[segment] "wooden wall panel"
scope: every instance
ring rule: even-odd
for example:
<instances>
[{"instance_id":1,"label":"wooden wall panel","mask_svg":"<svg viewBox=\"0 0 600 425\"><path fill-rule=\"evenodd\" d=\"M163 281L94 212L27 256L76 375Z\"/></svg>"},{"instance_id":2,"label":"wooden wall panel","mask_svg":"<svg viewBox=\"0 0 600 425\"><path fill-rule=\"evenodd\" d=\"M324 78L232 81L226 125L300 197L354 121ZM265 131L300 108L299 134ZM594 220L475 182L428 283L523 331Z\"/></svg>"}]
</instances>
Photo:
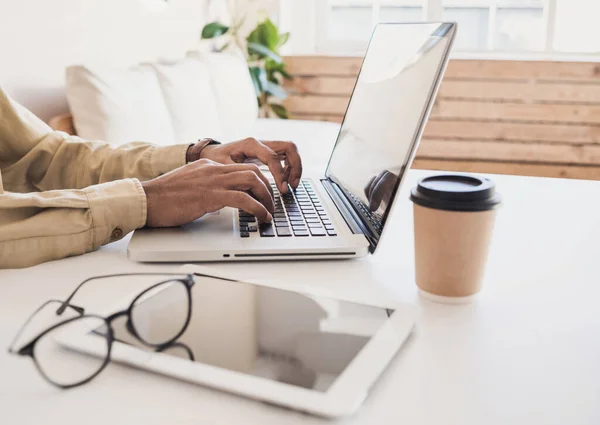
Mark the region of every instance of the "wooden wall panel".
<instances>
[{"instance_id":1,"label":"wooden wall panel","mask_svg":"<svg viewBox=\"0 0 600 425\"><path fill-rule=\"evenodd\" d=\"M489 60L454 60L449 63L446 75L449 78L488 79L516 79L527 80L531 79L551 81L584 81L597 82L600 77L600 63L580 62L525 61Z\"/></svg>"},{"instance_id":2,"label":"wooden wall panel","mask_svg":"<svg viewBox=\"0 0 600 425\"><path fill-rule=\"evenodd\" d=\"M318 115L318 114L343 116L346 110L348 103L348 96L322 96L310 94L302 95L298 95L292 94L286 99L285 104L288 109L294 114L308 112Z\"/></svg>"},{"instance_id":3,"label":"wooden wall panel","mask_svg":"<svg viewBox=\"0 0 600 425\"><path fill-rule=\"evenodd\" d=\"M588 103L600 105L600 84L578 84L559 82L552 83L548 82L525 82L495 81L463 80L454 80L448 79L440 88L439 96L443 98L474 100L526 103L544 102L551 103Z\"/></svg>"},{"instance_id":4,"label":"wooden wall panel","mask_svg":"<svg viewBox=\"0 0 600 425\"><path fill-rule=\"evenodd\" d=\"M442 98L447 98L467 100L478 100L523 103L543 102L552 103L579 103L600 105L600 84L581 83L577 84L560 82L492 81L446 79L440 89L438 96ZM350 96L355 85L356 77L340 76L299 76L287 84L287 88L297 94L329 95L338 96Z\"/></svg>"},{"instance_id":5,"label":"wooden wall panel","mask_svg":"<svg viewBox=\"0 0 600 425\"><path fill-rule=\"evenodd\" d=\"M531 80L593 82L597 82L600 77L600 63L586 62L520 61L494 60L451 60L445 74L447 78L455 79L459 78L468 79L492 79ZM348 76L357 75L362 63L362 57L310 56L292 56L285 59L289 72L294 75L305 76L325 75L332 76Z\"/></svg>"},{"instance_id":6,"label":"wooden wall panel","mask_svg":"<svg viewBox=\"0 0 600 425\"><path fill-rule=\"evenodd\" d=\"M300 77L300 76L289 82L286 82L287 88L295 93L302 94L330 95L339 96L350 96L354 87L356 80L356 76L347 77L341 76L328 77L330 76L316 76Z\"/></svg>"},{"instance_id":7,"label":"wooden wall panel","mask_svg":"<svg viewBox=\"0 0 600 425\"><path fill-rule=\"evenodd\" d=\"M515 121L520 122L576 123L587 124L596 124L600 122L600 106L596 106L573 104L528 104L463 101L448 100L439 97L431 113L432 119L442 118L446 119L463 120ZM324 102L324 110L332 110L336 107L343 106L342 111L348 101L338 102L331 100Z\"/></svg>"},{"instance_id":8,"label":"wooden wall panel","mask_svg":"<svg viewBox=\"0 0 600 425\"><path fill-rule=\"evenodd\" d=\"M354 57L341 57L319 56L292 56L285 59L288 72L296 76L356 76L360 69L362 62L362 58Z\"/></svg>"},{"instance_id":9,"label":"wooden wall panel","mask_svg":"<svg viewBox=\"0 0 600 425\"><path fill-rule=\"evenodd\" d=\"M536 122L579 124L595 124L600 123L600 105L560 104L543 104L539 103L531 104L500 102L479 102L438 98L436 103L431 113L431 120L440 119L465 120L472 121L476 120L499 121ZM293 113L303 113L309 111L313 114L336 115L344 116L348 103L348 98L339 96L323 96L310 94L302 95L291 94L286 101L287 108Z\"/></svg>"},{"instance_id":10,"label":"wooden wall panel","mask_svg":"<svg viewBox=\"0 0 600 425\"><path fill-rule=\"evenodd\" d=\"M591 165L600 165L600 145L545 144L494 141L446 140L427 139L420 146L418 153L419 158L437 159L476 160L482 161L490 160L510 162L551 163L557 163Z\"/></svg>"},{"instance_id":11,"label":"wooden wall panel","mask_svg":"<svg viewBox=\"0 0 600 425\"><path fill-rule=\"evenodd\" d=\"M321 121L331 122L341 124L343 120L343 116L339 115L315 114L297 112L293 114L292 119L304 120Z\"/></svg>"},{"instance_id":12,"label":"wooden wall panel","mask_svg":"<svg viewBox=\"0 0 600 425\"><path fill-rule=\"evenodd\" d=\"M600 179L600 64L575 62L452 60L449 65L418 152L415 167L439 169L560 177ZM286 57L290 71L296 78L286 86L291 93L285 103L295 118L341 122L363 58L349 57L310 57Z\"/></svg>"},{"instance_id":13,"label":"wooden wall panel","mask_svg":"<svg viewBox=\"0 0 600 425\"><path fill-rule=\"evenodd\" d=\"M595 180L600 180L600 167L589 167L573 165L539 164L533 164L522 162L482 161L473 161L433 159L427 159L417 158L412 165L416 169L437 170L459 172L502 174L544 177L565 178Z\"/></svg>"},{"instance_id":14,"label":"wooden wall panel","mask_svg":"<svg viewBox=\"0 0 600 425\"><path fill-rule=\"evenodd\" d=\"M532 142L562 143L575 144L595 144L600 143L600 126L541 123L501 122L436 120L431 119L428 123L424 133L424 139L475 140L486 140Z\"/></svg>"}]
</instances>

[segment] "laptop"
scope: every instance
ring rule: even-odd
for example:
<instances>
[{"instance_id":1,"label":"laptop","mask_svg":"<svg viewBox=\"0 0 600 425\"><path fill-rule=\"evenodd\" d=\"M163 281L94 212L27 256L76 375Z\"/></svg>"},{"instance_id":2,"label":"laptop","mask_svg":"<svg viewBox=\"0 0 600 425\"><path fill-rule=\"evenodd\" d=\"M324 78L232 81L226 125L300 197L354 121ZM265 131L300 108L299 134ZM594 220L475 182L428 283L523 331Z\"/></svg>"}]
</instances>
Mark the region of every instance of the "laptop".
<instances>
[{"instance_id":1,"label":"laptop","mask_svg":"<svg viewBox=\"0 0 600 425\"><path fill-rule=\"evenodd\" d=\"M276 209L272 224L260 224L252 215L229 207L182 227L161 229L146 228L135 231L128 248L128 255L131 260L142 262L203 262L226 261L354 258L374 253L382 236L399 189L415 154L446 67L456 28L455 23L396 23L376 25L327 167L320 175L303 177L297 189L281 195L273 182Z\"/></svg>"}]
</instances>

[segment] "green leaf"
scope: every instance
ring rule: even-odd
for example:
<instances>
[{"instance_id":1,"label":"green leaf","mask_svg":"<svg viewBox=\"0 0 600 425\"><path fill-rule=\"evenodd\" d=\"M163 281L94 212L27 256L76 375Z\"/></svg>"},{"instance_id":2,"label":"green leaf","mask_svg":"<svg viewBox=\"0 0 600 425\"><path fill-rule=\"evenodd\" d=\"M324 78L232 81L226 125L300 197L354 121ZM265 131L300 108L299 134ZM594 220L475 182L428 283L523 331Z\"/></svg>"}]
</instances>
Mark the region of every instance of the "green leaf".
<instances>
[{"instance_id":1,"label":"green leaf","mask_svg":"<svg viewBox=\"0 0 600 425\"><path fill-rule=\"evenodd\" d=\"M251 77L255 90L256 95L259 96L262 91L262 87L258 73L259 68L257 67L250 67L249 70Z\"/></svg>"},{"instance_id":2,"label":"green leaf","mask_svg":"<svg viewBox=\"0 0 600 425\"><path fill-rule=\"evenodd\" d=\"M288 73L284 68L281 68L279 71L283 77L287 80L293 80L293 76Z\"/></svg>"},{"instance_id":3,"label":"green leaf","mask_svg":"<svg viewBox=\"0 0 600 425\"><path fill-rule=\"evenodd\" d=\"M288 31L287 33L281 34L279 37L279 39L277 45L277 50L287 43L289 39L290 35L290 34Z\"/></svg>"},{"instance_id":4,"label":"green leaf","mask_svg":"<svg viewBox=\"0 0 600 425\"><path fill-rule=\"evenodd\" d=\"M273 111L279 118L284 119L289 119L290 117L289 113L285 107L279 104L270 104L271 108Z\"/></svg>"},{"instance_id":5,"label":"green leaf","mask_svg":"<svg viewBox=\"0 0 600 425\"><path fill-rule=\"evenodd\" d=\"M278 84L270 81L266 81L264 86L263 84L264 91L280 99L286 99L288 95L284 88L282 87Z\"/></svg>"},{"instance_id":6,"label":"green leaf","mask_svg":"<svg viewBox=\"0 0 600 425\"><path fill-rule=\"evenodd\" d=\"M292 77L285 69L285 63L281 62L282 63L277 63L268 59L265 62L265 68L270 80L275 77L278 72L283 78L290 80Z\"/></svg>"},{"instance_id":7,"label":"green leaf","mask_svg":"<svg viewBox=\"0 0 600 425\"><path fill-rule=\"evenodd\" d=\"M273 61L269 59L266 59L264 63L265 71L266 69L267 73L271 73L275 72L280 65L280 64Z\"/></svg>"},{"instance_id":8,"label":"green leaf","mask_svg":"<svg viewBox=\"0 0 600 425\"><path fill-rule=\"evenodd\" d=\"M253 42L248 42L248 54L257 54L261 59L266 57L277 63L282 63L282 58L276 53L263 45Z\"/></svg>"},{"instance_id":9,"label":"green leaf","mask_svg":"<svg viewBox=\"0 0 600 425\"><path fill-rule=\"evenodd\" d=\"M276 26L270 19L266 19L266 20L260 23L250 34L247 38L248 43L256 43L262 45L266 47L272 51L276 52L280 37L279 32Z\"/></svg>"},{"instance_id":10,"label":"green leaf","mask_svg":"<svg viewBox=\"0 0 600 425\"><path fill-rule=\"evenodd\" d=\"M213 22L206 25L205 26L202 31L201 38L204 39L216 38L228 32L229 31L229 27L218 22Z\"/></svg>"},{"instance_id":11,"label":"green leaf","mask_svg":"<svg viewBox=\"0 0 600 425\"><path fill-rule=\"evenodd\" d=\"M249 43L254 43L261 44L260 36L259 31L257 26L248 36L247 39L248 44Z\"/></svg>"},{"instance_id":12,"label":"green leaf","mask_svg":"<svg viewBox=\"0 0 600 425\"><path fill-rule=\"evenodd\" d=\"M259 97L263 91L266 91L265 88L267 84L266 74L265 70L257 66L249 67L250 76L251 75L257 97Z\"/></svg>"},{"instance_id":13,"label":"green leaf","mask_svg":"<svg viewBox=\"0 0 600 425\"><path fill-rule=\"evenodd\" d=\"M262 32L264 44L272 50L276 51L279 40L279 32L277 27L270 19L266 19L262 24Z\"/></svg>"}]
</instances>

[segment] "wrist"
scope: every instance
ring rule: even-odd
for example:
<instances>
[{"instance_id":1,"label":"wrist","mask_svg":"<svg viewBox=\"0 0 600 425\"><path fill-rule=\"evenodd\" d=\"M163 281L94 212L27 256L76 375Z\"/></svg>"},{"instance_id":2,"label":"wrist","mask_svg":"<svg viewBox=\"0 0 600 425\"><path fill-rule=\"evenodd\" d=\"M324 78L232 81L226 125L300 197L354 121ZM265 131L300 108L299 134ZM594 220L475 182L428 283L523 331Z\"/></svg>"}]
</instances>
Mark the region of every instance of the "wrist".
<instances>
[{"instance_id":1,"label":"wrist","mask_svg":"<svg viewBox=\"0 0 600 425\"><path fill-rule=\"evenodd\" d=\"M221 143L210 138L199 139L201 140L194 144L189 146L186 155L186 159L188 163L196 161L202 158L202 152L207 146L214 145L218 145Z\"/></svg>"},{"instance_id":2,"label":"wrist","mask_svg":"<svg viewBox=\"0 0 600 425\"><path fill-rule=\"evenodd\" d=\"M203 148L204 147L199 147L198 144L194 144L189 146L186 155L186 162L189 163L194 162L200 159L200 153Z\"/></svg>"},{"instance_id":3,"label":"wrist","mask_svg":"<svg viewBox=\"0 0 600 425\"><path fill-rule=\"evenodd\" d=\"M145 182L141 182L141 185L146 197L146 221L145 226L150 226L154 219L153 213L155 201L155 196L154 185L152 181L147 181Z\"/></svg>"}]
</instances>

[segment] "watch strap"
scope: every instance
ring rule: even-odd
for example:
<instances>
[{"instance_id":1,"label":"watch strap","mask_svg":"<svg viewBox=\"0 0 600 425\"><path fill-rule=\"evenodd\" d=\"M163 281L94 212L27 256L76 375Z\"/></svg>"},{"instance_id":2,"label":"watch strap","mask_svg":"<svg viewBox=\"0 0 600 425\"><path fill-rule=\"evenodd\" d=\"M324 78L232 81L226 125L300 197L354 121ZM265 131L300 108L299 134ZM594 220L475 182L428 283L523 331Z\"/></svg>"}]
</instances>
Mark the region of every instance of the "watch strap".
<instances>
[{"instance_id":1,"label":"watch strap","mask_svg":"<svg viewBox=\"0 0 600 425\"><path fill-rule=\"evenodd\" d=\"M188 163L196 161L199 159L202 151L205 147L213 145L219 145L222 143L211 138L202 138L204 139L199 139L197 143L189 146L186 157Z\"/></svg>"}]
</instances>

